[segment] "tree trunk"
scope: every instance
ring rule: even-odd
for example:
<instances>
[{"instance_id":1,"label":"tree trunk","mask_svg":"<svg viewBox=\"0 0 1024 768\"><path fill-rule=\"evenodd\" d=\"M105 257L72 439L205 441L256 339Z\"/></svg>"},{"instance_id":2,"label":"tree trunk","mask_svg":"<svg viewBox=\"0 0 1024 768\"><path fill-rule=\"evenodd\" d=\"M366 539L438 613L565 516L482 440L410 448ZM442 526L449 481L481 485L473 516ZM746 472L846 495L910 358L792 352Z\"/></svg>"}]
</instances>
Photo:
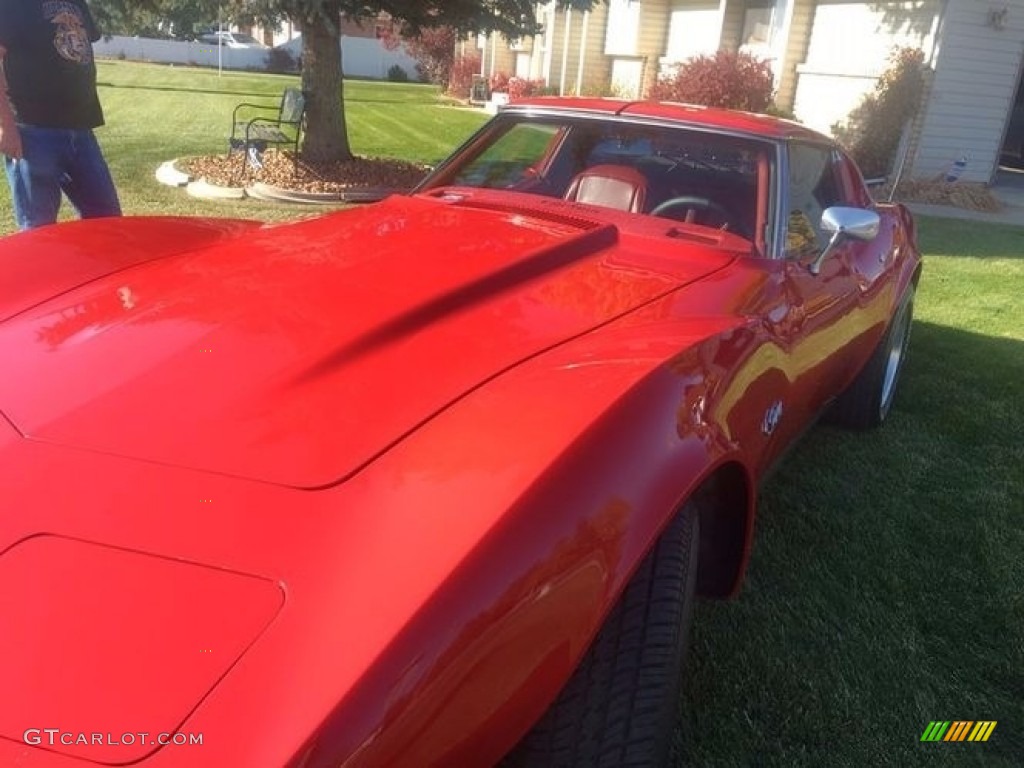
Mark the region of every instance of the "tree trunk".
<instances>
[{"instance_id":1,"label":"tree trunk","mask_svg":"<svg viewBox=\"0 0 1024 768\"><path fill-rule=\"evenodd\" d=\"M337 24L329 25L322 20L310 21L303 24L302 73L302 87L306 95L306 131L303 138L301 154L306 161L317 163L350 160L353 156L350 149L344 113L343 82L339 28Z\"/></svg>"}]
</instances>

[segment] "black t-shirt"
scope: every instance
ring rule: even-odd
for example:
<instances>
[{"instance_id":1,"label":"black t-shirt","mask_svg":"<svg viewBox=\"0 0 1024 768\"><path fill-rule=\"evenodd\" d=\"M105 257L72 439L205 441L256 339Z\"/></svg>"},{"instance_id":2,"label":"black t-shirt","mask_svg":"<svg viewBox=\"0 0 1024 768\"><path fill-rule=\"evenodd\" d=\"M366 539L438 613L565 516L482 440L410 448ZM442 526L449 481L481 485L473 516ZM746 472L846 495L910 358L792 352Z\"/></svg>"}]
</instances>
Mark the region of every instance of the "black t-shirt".
<instances>
[{"instance_id":1,"label":"black t-shirt","mask_svg":"<svg viewBox=\"0 0 1024 768\"><path fill-rule=\"evenodd\" d=\"M4 66L10 98L18 123L49 128L89 129L103 124L103 115L96 89L96 71L91 42L101 37L84 0L0 0L0 43L7 51Z\"/></svg>"}]
</instances>

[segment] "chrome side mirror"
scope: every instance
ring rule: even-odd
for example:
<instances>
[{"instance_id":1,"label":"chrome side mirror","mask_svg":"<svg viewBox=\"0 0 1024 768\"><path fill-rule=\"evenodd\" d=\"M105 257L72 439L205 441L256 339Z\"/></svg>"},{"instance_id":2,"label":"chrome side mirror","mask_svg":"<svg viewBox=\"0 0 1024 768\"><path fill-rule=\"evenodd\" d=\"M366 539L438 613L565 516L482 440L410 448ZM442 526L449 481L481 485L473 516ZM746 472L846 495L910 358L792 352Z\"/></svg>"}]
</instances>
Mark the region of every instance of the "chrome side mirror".
<instances>
[{"instance_id":1,"label":"chrome side mirror","mask_svg":"<svg viewBox=\"0 0 1024 768\"><path fill-rule=\"evenodd\" d=\"M851 238L866 242L874 239L880 230L880 216L874 211L865 209L841 206L831 206L823 212L821 220L821 230L831 234L830 242L809 267L810 274L819 275L823 261L831 255L845 238Z\"/></svg>"}]
</instances>

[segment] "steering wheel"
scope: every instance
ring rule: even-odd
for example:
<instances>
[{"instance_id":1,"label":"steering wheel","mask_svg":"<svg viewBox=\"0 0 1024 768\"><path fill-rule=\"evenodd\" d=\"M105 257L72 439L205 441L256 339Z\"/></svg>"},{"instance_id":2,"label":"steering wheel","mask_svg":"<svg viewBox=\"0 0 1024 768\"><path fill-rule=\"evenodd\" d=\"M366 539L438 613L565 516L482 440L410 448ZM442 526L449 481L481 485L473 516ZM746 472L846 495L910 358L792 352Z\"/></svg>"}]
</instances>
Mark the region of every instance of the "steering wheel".
<instances>
[{"instance_id":1,"label":"steering wheel","mask_svg":"<svg viewBox=\"0 0 1024 768\"><path fill-rule=\"evenodd\" d=\"M682 208L686 209L685 221L689 224L693 222L696 211L707 211L715 214L723 221L719 229L736 231L738 222L731 212L719 204L705 197L687 195L670 198L662 202L650 211L650 215L660 216L673 209Z\"/></svg>"}]
</instances>

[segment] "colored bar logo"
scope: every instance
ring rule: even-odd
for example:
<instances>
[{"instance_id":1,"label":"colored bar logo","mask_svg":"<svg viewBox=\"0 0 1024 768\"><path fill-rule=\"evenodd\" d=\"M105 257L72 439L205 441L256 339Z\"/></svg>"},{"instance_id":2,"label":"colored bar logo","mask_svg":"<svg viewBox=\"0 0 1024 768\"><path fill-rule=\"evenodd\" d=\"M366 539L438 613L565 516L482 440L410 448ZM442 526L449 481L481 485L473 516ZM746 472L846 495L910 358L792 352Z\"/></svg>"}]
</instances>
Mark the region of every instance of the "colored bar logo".
<instances>
[{"instance_id":1,"label":"colored bar logo","mask_svg":"<svg viewBox=\"0 0 1024 768\"><path fill-rule=\"evenodd\" d=\"M988 741L997 724L997 721L931 721L920 738L921 742L961 742L965 741L976 742Z\"/></svg>"}]
</instances>

